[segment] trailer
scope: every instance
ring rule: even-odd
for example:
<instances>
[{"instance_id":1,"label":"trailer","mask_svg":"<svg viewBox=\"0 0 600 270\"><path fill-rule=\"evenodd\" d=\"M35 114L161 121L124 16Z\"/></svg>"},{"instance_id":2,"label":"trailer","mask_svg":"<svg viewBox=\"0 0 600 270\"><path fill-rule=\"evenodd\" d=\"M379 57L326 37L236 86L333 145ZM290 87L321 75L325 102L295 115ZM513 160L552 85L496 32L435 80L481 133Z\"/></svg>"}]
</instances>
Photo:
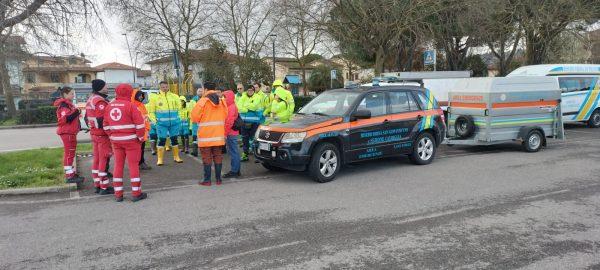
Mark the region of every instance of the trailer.
<instances>
[{"instance_id":1,"label":"trailer","mask_svg":"<svg viewBox=\"0 0 600 270\"><path fill-rule=\"evenodd\" d=\"M517 77L515 78L477 78L463 79L456 83L455 89L449 92L448 114L447 118L448 130L444 143L451 145L488 145L512 142L521 142L524 150L528 152L537 152L545 145L548 138L563 140L564 136L561 108L561 92L556 78L548 77Z\"/></svg>"}]
</instances>

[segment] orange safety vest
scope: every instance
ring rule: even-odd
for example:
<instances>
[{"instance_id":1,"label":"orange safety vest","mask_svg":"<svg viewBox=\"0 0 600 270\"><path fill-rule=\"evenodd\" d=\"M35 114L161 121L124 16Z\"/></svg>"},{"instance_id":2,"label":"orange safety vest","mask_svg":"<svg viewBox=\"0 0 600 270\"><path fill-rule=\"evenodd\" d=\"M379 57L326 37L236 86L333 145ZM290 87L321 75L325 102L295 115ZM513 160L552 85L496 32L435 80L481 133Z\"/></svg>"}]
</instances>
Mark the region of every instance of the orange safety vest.
<instances>
[{"instance_id":1,"label":"orange safety vest","mask_svg":"<svg viewBox=\"0 0 600 270\"><path fill-rule=\"evenodd\" d=\"M145 126L145 130L144 139L147 140L148 138L149 131L151 127L151 123L149 121L149 115L147 110L145 106L142 102L135 100L135 96L138 91L134 89L131 100L137 107L142 114L144 118Z\"/></svg>"},{"instance_id":2,"label":"orange safety vest","mask_svg":"<svg viewBox=\"0 0 600 270\"><path fill-rule=\"evenodd\" d=\"M204 147L221 146L225 145L225 122L228 110L225 101L220 98L219 100L219 104L216 105L206 97L212 93L218 93L215 91L208 91L203 96L196 104L191 113L191 118L193 122L198 123L197 141L199 147Z\"/></svg>"}]
</instances>

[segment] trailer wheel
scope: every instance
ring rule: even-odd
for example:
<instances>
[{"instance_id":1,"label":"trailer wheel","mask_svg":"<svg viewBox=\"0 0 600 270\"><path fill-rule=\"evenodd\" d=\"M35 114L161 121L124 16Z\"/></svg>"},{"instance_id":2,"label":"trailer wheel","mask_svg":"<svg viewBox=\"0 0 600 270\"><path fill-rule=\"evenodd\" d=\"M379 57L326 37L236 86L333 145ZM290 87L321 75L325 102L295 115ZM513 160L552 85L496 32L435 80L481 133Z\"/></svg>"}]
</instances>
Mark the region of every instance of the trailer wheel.
<instances>
[{"instance_id":1,"label":"trailer wheel","mask_svg":"<svg viewBox=\"0 0 600 270\"><path fill-rule=\"evenodd\" d=\"M600 126L600 109L596 109L592 114L589 119L587 123L589 128L599 128Z\"/></svg>"},{"instance_id":2,"label":"trailer wheel","mask_svg":"<svg viewBox=\"0 0 600 270\"><path fill-rule=\"evenodd\" d=\"M542 147L544 143L544 139L545 139L542 133L538 130L531 130L528 134L523 140L522 146L525 152L538 152Z\"/></svg>"},{"instance_id":3,"label":"trailer wheel","mask_svg":"<svg viewBox=\"0 0 600 270\"><path fill-rule=\"evenodd\" d=\"M455 120L455 124L454 126L456 135L461 138L468 138L472 136L474 134L475 130L475 126L473 118L471 116L467 116L461 115Z\"/></svg>"}]
</instances>

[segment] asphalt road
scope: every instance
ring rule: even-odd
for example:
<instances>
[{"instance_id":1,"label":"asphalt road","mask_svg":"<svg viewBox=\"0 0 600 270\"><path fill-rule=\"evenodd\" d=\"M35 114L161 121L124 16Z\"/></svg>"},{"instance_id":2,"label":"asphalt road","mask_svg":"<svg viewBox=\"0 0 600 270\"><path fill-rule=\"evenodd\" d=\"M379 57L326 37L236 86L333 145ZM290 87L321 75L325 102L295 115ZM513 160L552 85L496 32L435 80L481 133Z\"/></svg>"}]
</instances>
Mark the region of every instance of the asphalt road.
<instances>
[{"instance_id":1,"label":"asphalt road","mask_svg":"<svg viewBox=\"0 0 600 270\"><path fill-rule=\"evenodd\" d=\"M56 268L61 269L130 269L153 268L182 269L462 269L600 269L600 131L579 127L570 127L566 142L553 142L540 153L525 153L510 145L491 148L454 147L441 149L434 163L427 166L412 166L406 158L369 162L347 167L335 181L318 185L300 174L278 174L266 179L242 180L208 188L192 185L150 193L147 201L116 203L109 198L88 197L52 203L0 204L0 269Z\"/></svg>"},{"instance_id":2,"label":"asphalt road","mask_svg":"<svg viewBox=\"0 0 600 270\"><path fill-rule=\"evenodd\" d=\"M46 127L42 128L11 129L0 130L0 152L5 152L29 149L34 149L44 147L61 147L62 143L56 132L56 127ZM90 142L90 134L81 132L78 135L78 142Z\"/></svg>"}]
</instances>

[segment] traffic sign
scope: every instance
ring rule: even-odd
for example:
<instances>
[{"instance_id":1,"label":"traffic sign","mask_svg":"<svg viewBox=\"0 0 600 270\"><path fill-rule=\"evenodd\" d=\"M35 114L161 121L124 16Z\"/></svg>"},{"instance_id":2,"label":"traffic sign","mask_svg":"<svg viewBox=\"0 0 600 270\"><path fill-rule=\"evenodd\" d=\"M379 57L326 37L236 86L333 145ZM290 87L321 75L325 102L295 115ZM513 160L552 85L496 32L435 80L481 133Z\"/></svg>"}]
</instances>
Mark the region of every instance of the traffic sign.
<instances>
[{"instance_id":1,"label":"traffic sign","mask_svg":"<svg viewBox=\"0 0 600 270\"><path fill-rule=\"evenodd\" d=\"M424 65L435 65L436 63L436 51L434 50L429 50L424 52Z\"/></svg>"}]
</instances>

